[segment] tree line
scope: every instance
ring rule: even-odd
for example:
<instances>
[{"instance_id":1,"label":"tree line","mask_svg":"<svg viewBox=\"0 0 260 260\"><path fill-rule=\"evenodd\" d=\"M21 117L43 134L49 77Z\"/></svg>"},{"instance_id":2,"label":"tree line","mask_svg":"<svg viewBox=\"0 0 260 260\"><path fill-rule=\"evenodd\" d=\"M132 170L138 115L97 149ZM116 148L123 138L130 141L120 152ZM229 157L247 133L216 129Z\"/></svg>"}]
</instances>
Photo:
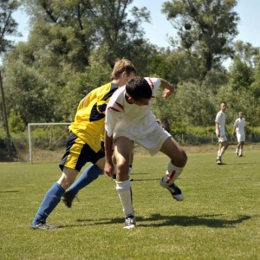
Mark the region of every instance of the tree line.
<instances>
[{"instance_id":1,"label":"tree line","mask_svg":"<svg viewBox=\"0 0 260 260\"><path fill-rule=\"evenodd\" d=\"M172 25L172 35L177 30L177 38L169 37L169 47L165 48L152 44L146 37L142 25L152 20L148 6L140 8L135 7L136 0L75 0L63 1L41 0L3 0L0 4L0 53L2 57L1 73L3 93L1 103L0 123L6 129L5 112L11 133L24 131L29 122L72 122L79 100L91 90L108 82L111 70L116 60L124 57L129 59L136 65L139 75L161 77L176 85L176 93L166 102L159 97L154 105L156 116L162 120L167 120L173 131L184 131L188 127L205 127L214 126L214 121L220 102L226 101L228 105L227 112L227 123L231 124L235 119L238 111L243 111L250 126L255 127L260 126L260 62L259 47L254 47L250 43L234 40L238 33L237 26L240 19L234 8L237 4L237 0L188 0L178 0L166 1L162 4L161 11ZM19 22L13 19L12 15L18 8L22 8L30 18L30 32L27 42L15 43L7 37L18 35L17 27ZM229 69L224 66L226 59L230 59Z\"/></svg>"}]
</instances>

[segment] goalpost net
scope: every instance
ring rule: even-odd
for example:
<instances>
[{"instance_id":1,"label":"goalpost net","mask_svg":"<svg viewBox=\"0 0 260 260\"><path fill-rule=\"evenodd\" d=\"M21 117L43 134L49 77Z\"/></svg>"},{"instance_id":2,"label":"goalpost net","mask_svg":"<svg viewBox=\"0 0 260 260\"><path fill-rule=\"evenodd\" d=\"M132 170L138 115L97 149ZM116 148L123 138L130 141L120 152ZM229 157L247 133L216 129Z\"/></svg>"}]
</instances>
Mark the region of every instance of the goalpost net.
<instances>
[{"instance_id":1,"label":"goalpost net","mask_svg":"<svg viewBox=\"0 0 260 260\"><path fill-rule=\"evenodd\" d=\"M66 144L68 137L68 127L71 123L28 123L28 146L29 160L31 164L37 162L56 162L60 160L65 151Z\"/></svg>"}]
</instances>

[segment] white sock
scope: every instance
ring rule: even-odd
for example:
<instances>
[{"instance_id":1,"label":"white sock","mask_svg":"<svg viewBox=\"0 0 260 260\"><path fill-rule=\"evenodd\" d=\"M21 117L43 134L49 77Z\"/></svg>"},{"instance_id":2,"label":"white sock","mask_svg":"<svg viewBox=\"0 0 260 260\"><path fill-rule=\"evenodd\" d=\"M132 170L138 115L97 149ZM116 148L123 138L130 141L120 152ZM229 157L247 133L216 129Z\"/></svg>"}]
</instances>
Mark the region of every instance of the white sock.
<instances>
[{"instance_id":1,"label":"white sock","mask_svg":"<svg viewBox=\"0 0 260 260\"><path fill-rule=\"evenodd\" d=\"M222 157L225 151L225 148L223 146L220 151L220 153L219 157Z\"/></svg>"},{"instance_id":2,"label":"white sock","mask_svg":"<svg viewBox=\"0 0 260 260\"><path fill-rule=\"evenodd\" d=\"M235 153L238 154L238 148L236 148Z\"/></svg>"},{"instance_id":3,"label":"white sock","mask_svg":"<svg viewBox=\"0 0 260 260\"><path fill-rule=\"evenodd\" d=\"M134 210L132 200L132 195L131 184L130 180L125 180L127 181L122 181L120 182L116 181L116 189L118 193L123 209L123 211L126 217L129 215L133 215L134 217Z\"/></svg>"},{"instance_id":4,"label":"white sock","mask_svg":"<svg viewBox=\"0 0 260 260\"><path fill-rule=\"evenodd\" d=\"M239 149L239 155L242 155L243 149Z\"/></svg>"},{"instance_id":5,"label":"white sock","mask_svg":"<svg viewBox=\"0 0 260 260\"><path fill-rule=\"evenodd\" d=\"M174 182L178 177L181 173L183 169L183 168L178 167L174 166L171 162L169 162L167 171L166 172L166 173L163 178L163 182L169 185L173 184Z\"/></svg>"}]
</instances>

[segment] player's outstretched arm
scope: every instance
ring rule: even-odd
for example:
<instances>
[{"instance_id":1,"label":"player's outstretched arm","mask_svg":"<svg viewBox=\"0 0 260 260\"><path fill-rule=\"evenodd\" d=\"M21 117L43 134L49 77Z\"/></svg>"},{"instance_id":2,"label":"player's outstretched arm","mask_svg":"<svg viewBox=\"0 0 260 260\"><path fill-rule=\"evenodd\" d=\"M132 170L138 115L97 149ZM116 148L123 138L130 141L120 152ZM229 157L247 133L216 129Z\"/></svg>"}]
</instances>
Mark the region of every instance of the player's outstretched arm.
<instances>
[{"instance_id":1,"label":"player's outstretched arm","mask_svg":"<svg viewBox=\"0 0 260 260\"><path fill-rule=\"evenodd\" d=\"M164 88L163 97L165 99L166 99L174 92L175 88L173 85L164 79L160 78L161 84L160 86L163 90Z\"/></svg>"}]
</instances>

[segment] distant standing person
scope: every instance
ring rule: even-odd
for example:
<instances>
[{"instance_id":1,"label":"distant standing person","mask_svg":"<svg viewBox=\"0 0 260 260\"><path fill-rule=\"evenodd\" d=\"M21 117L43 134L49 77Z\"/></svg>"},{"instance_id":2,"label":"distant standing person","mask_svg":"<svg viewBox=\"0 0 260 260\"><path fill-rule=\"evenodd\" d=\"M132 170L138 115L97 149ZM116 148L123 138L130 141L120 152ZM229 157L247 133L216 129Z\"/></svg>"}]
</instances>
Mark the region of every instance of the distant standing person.
<instances>
[{"instance_id":1,"label":"distant standing person","mask_svg":"<svg viewBox=\"0 0 260 260\"><path fill-rule=\"evenodd\" d=\"M235 152L236 156L242 157L243 155L243 150L245 139L245 130L246 122L244 117L243 119L243 113L241 110L238 114L238 118L235 121L232 133L232 137L236 131L237 143L238 141L237 146Z\"/></svg>"},{"instance_id":2,"label":"distant standing person","mask_svg":"<svg viewBox=\"0 0 260 260\"><path fill-rule=\"evenodd\" d=\"M217 113L215 121L216 133L216 137L217 135L219 145L217 154L217 158L216 160L218 165L222 165L222 157L224 153L228 146L228 140L226 136L226 119L225 110L227 106L226 102L222 102L220 105L220 111Z\"/></svg>"}]
</instances>

